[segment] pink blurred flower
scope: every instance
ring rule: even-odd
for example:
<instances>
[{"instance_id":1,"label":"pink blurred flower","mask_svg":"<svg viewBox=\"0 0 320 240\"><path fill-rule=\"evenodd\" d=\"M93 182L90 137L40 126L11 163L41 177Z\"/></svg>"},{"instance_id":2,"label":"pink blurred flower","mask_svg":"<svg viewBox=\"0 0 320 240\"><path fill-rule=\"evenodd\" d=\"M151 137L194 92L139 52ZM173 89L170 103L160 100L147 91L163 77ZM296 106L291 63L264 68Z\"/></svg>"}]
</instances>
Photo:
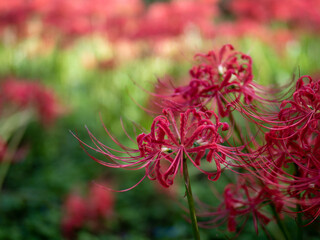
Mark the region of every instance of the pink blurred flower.
<instances>
[{"instance_id":1,"label":"pink blurred flower","mask_svg":"<svg viewBox=\"0 0 320 240\"><path fill-rule=\"evenodd\" d=\"M315 30L319 31L320 13L319 11L320 7L320 1L318 0L302 1L304 0L284 0L280 1L274 0L231 0L228 8L231 12L241 20L245 19L263 23L270 23L280 21L287 23L290 27L295 28L300 28L303 30L309 29L310 30ZM301 14L302 11L305 14Z\"/></svg>"},{"instance_id":2,"label":"pink blurred flower","mask_svg":"<svg viewBox=\"0 0 320 240\"><path fill-rule=\"evenodd\" d=\"M85 200L79 196L77 195L72 194L67 197L63 207L64 211L64 215L62 219L62 230L65 236L69 238L72 238L74 231L82 227L85 222L86 218L86 212L87 204Z\"/></svg>"},{"instance_id":3,"label":"pink blurred flower","mask_svg":"<svg viewBox=\"0 0 320 240\"><path fill-rule=\"evenodd\" d=\"M97 184L92 184L90 188L89 194L87 202L87 213L89 218L95 220L101 218L109 217L112 215L114 207L114 196L112 192L105 189L101 186Z\"/></svg>"},{"instance_id":4,"label":"pink blurred flower","mask_svg":"<svg viewBox=\"0 0 320 240\"><path fill-rule=\"evenodd\" d=\"M27 20L30 15L31 11L30 5L24 0L12 0L10 1L1 1L0 4L0 31L2 28L9 27L7 26L18 28L15 30L21 30L25 27L26 23Z\"/></svg>"},{"instance_id":5,"label":"pink blurred flower","mask_svg":"<svg viewBox=\"0 0 320 240\"><path fill-rule=\"evenodd\" d=\"M45 0L35 0L33 4L34 10L36 12L42 17L45 26L59 30L70 37L75 37L96 32L107 33L108 37L112 39L131 34L132 29L130 29L132 25L135 21L135 17L143 10L143 3L139 0L123 0L119 1L101 0L93 0L89 1L83 0L71 1L53 0L49 1Z\"/></svg>"},{"instance_id":6,"label":"pink blurred flower","mask_svg":"<svg viewBox=\"0 0 320 240\"><path fill-rule=\"evenodd\" d=\"M213 18L217 13L216 1L173 1L166 3L154 3L150 6L145 15L140 21L140 25L136 34L135 37L139 38L156 40L161 39L175 37L184 33L189 27L197 27L205 36L212 36L214 31L212 21Z\"/></svg>"},{"instance_id":7,"label":"pink blurred flower","mask_svg":"<svg viewBox=\"0 0 320 240\"><path fill-rule=\"evenodd\" d=\"M90 187L89 192L86 198L81 197L76 194L72 194L68 195L64 203L63 210L63 215L61 225L64 236L71 239L75 237L75 232L86 226L90 227L102 227L101 222L104 220L109 220L112 215L114 207L114 196L112 192L106 190L103 186L96 184L92 184Z\"/></svg>"},{"instance_id":8,"label":"pink blurred flower","mask_svg":"<svg viewBox=\"0 0 320 240\"><path fill-rule=\"evenodd\" d=\"M20 81L16 79L12 78L5 80L1 85L2 97L3 101L6 101L20 107L26 107L29 103L33 101L33 91L34 85L24 81Z\"/></svg>"},{"instance_id":9,"label":"pink blurred flower","mask_svg":"<svg viewBox=\"0 0 320 240\"><path fill-rule=\"evenodd\" d=\"M35 109L41 121L44 125L49 125L54 122L57 118L59 116L65 111L63 107L58 103L56 98L52 92L39 83L35 82L29 82L24 80L18 79L10 78L1 83L1 100L2 108L11 106L19 108L25 108L30 107Z\"/></svg>"}]
</instances>

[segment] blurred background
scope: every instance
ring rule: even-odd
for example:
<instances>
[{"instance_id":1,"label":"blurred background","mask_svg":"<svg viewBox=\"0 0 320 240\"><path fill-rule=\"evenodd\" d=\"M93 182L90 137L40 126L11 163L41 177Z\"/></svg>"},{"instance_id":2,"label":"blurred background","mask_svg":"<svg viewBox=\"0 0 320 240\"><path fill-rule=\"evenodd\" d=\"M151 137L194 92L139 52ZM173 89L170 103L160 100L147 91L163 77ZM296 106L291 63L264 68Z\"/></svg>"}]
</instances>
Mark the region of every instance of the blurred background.
<instances>
[{"instance_id":1,"label":"blurred background","mask_svg":"<svg viewBox=\"0 0 320 240\"><path fill-rule=\"evenodd\" d=\"M253 60L255 81L264 85L270 84L281 85L304 74L320 78L320 0L173 0L169 1L129 0L0 0L0 222L0 239L131 239L192 239L192 231L185 219L183 185L178 181L168 190L150 181L144 181L133 190L123 193L108 192L94 183L117 189L124 189L132 186L144 176L144 171L132 171L112 170L96 163L85 154L77 140L69 131L76 132L84 142L91 143L85 126L106 145L115 146L105 133L101 120L124 145L130 142L124 132L123 127L134 137L134 125L149 129L152 118L139 106L152 107L147 90L152 91L157 80L169 77L176 83L187 77L196 53L204 53L228 43L234 44L236 50L249 54ZM215 189L209 192L203 177L191 171L195 194L206 199L208 204L216 203ZM225 225L215 229L201 229L202 239L228 239L235 235L227 233ZM254 226L247 224L238 239L252 239L255 235ZM317 239L318 231L306 229L309 239ZM224 176L221 181L226 182L230 176ZM260 233L260 239L267 239ZM216 189L224 189L217 184ZM295 224L293 220L287 224Z\"/></svg>"}]
</instances>

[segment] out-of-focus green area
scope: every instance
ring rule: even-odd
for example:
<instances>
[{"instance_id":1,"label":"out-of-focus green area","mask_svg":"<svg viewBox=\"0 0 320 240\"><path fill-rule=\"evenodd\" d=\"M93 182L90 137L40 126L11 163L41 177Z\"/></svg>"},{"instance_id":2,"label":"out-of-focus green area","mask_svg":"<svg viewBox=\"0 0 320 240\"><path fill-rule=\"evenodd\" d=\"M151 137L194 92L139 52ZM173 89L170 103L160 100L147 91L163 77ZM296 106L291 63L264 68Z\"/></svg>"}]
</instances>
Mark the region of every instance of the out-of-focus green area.
<instances>
[{"instance_id":1,"label":"out-of-focus green area","mask_svg":"<svg viewBox=\"0 0 320 240\"><path fill-rule=\"evenodd\" d=\"M15 115L9 119L0 114L1 122L6 124L6 129L12 128L7 140L13 142L14 137L23 131L21 138L16 149L23 146L26 151L20 159L9 164L1 163L0 176L3 180L0 196L0 239L61 239L65 237L63 230L63 220L67 211L65 203L68 196L73 193L87 199L90 194L90 185L93 181L102 183L114 189L122 189L130 187L139 181L144 174L144 170L135 171L113 170L100 165L88 157L70 131L78 135L80 139L89 144L91 141L85 126L99 139L108 146L115 146L103 128L102 121L111 133L125 145L134 146L125 134L121 122L132 137L140 133L139 127L149 129L153 118L142 109L150 107L148 90L152 92L157 79L169 76L177 82L186 77L193 63L193 55L220 48L225 43L232 43L237 50L252 56L255 80L264 85L280 86L302 75L320 76L320 56L319 35L311 33L295 34L288 42L274 39L270 41L254 35L233 36L215 35L207 39L195 31L187 31L181 35L159 40L140 40L112 41L98 34L91 34L79 37L66 46L57 40L53 43L45 38L29 35L17 40L9 41L11 32L6 32L0 44L0 78L4 81L8 78L20 79L24 81L41 83L56 95L58 102L63 108L63 113L51 126L45 126L34 119L22 127L15 123L21 121L22 115ZM192 239L192 230L185 218L186 214L183 208L185 199L182 181L177 181L170 191L147 179L137 187L125 193L109 193L114 195L113 213L105 217L100 216L99 224L94 221L87 221L76 227L71 238L78 239L128 239L132 240L153 239ZM215 204L218 198L201 176L191 170L194 194L206 199L207 204ZM234 237L222 226L215 229L201 229L202 239L226 239ZM242 239L253 239L256 235L250 219L246 226L238 237ZM231 177L226 172L215 186L220 192ZM269 229L276 236L279 229L272 224ZM287 220L288 227L295 226L294 220ZM258 239L267 239L260 231ZM102 160L104 156L95 155ZM309 239L314 239L310 232Z\"/></svg>"}]
</instances>

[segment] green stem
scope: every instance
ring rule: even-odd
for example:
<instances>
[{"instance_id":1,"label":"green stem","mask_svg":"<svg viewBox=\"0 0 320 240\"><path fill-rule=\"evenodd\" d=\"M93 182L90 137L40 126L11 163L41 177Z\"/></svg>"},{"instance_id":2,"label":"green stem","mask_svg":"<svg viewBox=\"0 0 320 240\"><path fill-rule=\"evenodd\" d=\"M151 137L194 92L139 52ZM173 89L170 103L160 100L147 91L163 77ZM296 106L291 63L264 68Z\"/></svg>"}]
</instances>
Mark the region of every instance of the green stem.
<instances>
[{"instance_id":1,"label":"green stem","mask_svg":"<svg viewBox=\"0 0 320 240\"><path fill-rule=\"evenodd\" d=\"M299 205L298 203L296 208L298 213L297 214L297 239L302 240L303 240L303 232L302 227L303 225L302 216L300 203Z\"/></svg>"},{"instance_id":2,"label":"green stem","mask_svg":"<svg viewBox=\"0 0 320 240\"><path fill-rule=\"evenodd\" d=\"M196 216L194 202L191 187L189 175L188 171L186 158L184 158L183 163L183 172L185 183L186 193L188 201L189 208L191 221L193 230L194 238L196 240L200 240L199 228L198 227L197 220Z\"/></svg>"},{"instance_id":3,"label":"green stem","mask_svg":"<svg viewBox=\"0 0 320 240\"><path fill-rule=\"evenodd\" d=\"M248 153L250 152L248 146L249 145L246 145L244 140L243 139L243 135L242 137L240 129L239 127L237 123L236 123L234 118L232 112L230 112L229 117L229 119L232 126L233 124L234 130L236 133L242 145L246 147L244 148Z\"/></svg>"},{"instance_id":4,"label":"green stem","mask_svg":"<svg viewBox=\"0 0 320 240\"><path fill-rule=\"evenodd\" d=\"M14 136L13 136L11 141L10 142L8 149L7 149L1 164L0 173L0 195L1 193L2 187L6 176L8 172L15 152L18 147L26 128L24 125Z\"/></svg>"},{"instance_id":5,"label":"green stem","mask_svg":"<svg viewBox=\"0 0 320 240\"><path fill-rule=\"evenodd\" d=\"M263 230L264 234L266 237L266 238L270 240L275 239L275 237L270 233L272 232L268 232L266 228L262 223L261 225L261 229Z\"/></svg>"},{"instance_id":6,"label":"green stem","mask_svg":"<svg viewBox=\"0 0 320 240\"><path fill-rule=\"evenodd\" d=\"M285 239L287 240L291 239L288 236L287 231L285 226L281 220L278 213L277 212L274 205L272 203L270 206L272 210L272 212L275 217L277 224L281 231Z\"/></svg>"},{"instance_id":7,"label":"green stem","mask_svg":"<svg viewBox=\"0 0 320 240\"><path fill-rule=\"evenodd\" d=\"M229 117L230 122L233 126L237 135L238 135L240 141L243 143L243 140L241 135L240 130L234 119L232 112L230 112Z\"/></svg>"}]
</instances>

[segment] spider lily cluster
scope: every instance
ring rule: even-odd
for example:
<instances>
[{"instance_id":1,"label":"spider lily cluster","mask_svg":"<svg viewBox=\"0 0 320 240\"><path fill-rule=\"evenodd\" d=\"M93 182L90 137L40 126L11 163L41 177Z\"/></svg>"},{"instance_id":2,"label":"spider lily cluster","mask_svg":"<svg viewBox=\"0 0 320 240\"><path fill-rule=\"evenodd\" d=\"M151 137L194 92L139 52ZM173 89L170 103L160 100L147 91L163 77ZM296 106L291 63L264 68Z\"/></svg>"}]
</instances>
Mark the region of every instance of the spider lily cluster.
<instances>
[{"instance_id":1,"label":"spider lily cluster","mask_svg":"<svg viewBox=\"0 0 320 240\"><path fill-rule=\"evenodd\" d=\"M310 224L320 216L320 135L320 80L314 80L309 76L302 76L297 81L294 93L288 92L285 97L275 97L271 99L266 97L280 95L282 89L277 92L253 82L252 57L234 50L232 45L225 45L218 51L211 51L206 54L198 54L194 57L200 62L189 70L189 81L184 85L167 89L168 94L152 93L153 99L157 106L163 110L155 116L149 132L142 133L132 140L138 147L130 148L123 145L106 130L109 136L123 150L117 150L103 144L88 131L93 143L92 146L79 140L84 149L89 148L105 156L109 161L103 161L89 154L97 162L108 167L135 170L143 169L145 173L139 183L146 178L157 181L164 187L168 188L172 185L179 172L183 175L186 164L194 167L207 176L209 181L218 181L224 170L236 174L237 183L229 183L220 197L221 203L216 207L202 210L203 203L199 205L198 218L205 218L199 225L205 227L214 227L227 223L227 227L230 232L239 231L251 215L257 232L259 224L267 233L266 226L270 221L277 221L285 237L289 238L281 222L283 215L308 219ZM247 122L247 136L241 133L239 119L241 115ZM203 168L204 162L208 162L212 169ZM168 87L164 82L157 87ZM155 92L163 92L157 88ZM265 209L269 206L270 210Z\"/></svg>"}]
</instances>

